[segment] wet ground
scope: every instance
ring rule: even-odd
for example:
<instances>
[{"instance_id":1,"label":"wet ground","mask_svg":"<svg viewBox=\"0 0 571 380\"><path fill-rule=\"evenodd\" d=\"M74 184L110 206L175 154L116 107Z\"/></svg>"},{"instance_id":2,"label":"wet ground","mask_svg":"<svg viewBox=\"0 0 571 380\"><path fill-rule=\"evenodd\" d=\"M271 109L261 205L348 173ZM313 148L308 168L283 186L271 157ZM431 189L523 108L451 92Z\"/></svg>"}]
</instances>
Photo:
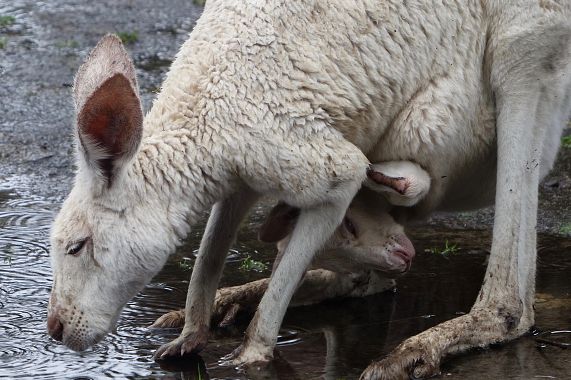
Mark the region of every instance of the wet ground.
<instances>
[{"instance_id":1,"label":"wet ground","mask_svg":"<svg viewBox=\"0 0 571 380\"><path fill-rule=\"evenodd\" d=\"M246 373L218 365L219 358L230 351L240 342L243 326L217 332L200 359L186 361L185 365L161 368L152 361L153 350L176 335L177 331L152 331L146 328L160 314L183 305L193 252L197 249L201 228L197 228L148 287L125 308L115 333L91 350L77 354L51 340L45 332L46 306L51 283L47 239L51 220L71 185L73 168L71 85L74 73L87 52L105 32L119 32L133 41L127 46L135 58L144 105L148 108L175 52L200 14L201 8L186 0L152 1L0 0L0 378L149 378L354 379L369 362L384 355L404 338L442 321L468 311L480 285L489 246L492 210L452 215L442 214L408 231L419 253L411 273L399 280L397 291L361 299L337 300L316 306L289 310L284 323L279 348L280 357L271 368ZM552 333L571 330L571 148L563 148L554 171L541 186L537 327L542 334L519 339L513 343L452 358L442 366L444 379L479 379L485 376L504 379L571 378L571 353L564 345L571 343L570 333ZM245 225L226 268L222 285L232 285L263 277L269 274L239 271L240 262L247 256L270 263L275 250L256 241L256 227L263 215L264 207L257 209ZM424 252L424 248L443 247L446 240L460 249L455 253L446 255Z\"/></svg>"}]
</instances>

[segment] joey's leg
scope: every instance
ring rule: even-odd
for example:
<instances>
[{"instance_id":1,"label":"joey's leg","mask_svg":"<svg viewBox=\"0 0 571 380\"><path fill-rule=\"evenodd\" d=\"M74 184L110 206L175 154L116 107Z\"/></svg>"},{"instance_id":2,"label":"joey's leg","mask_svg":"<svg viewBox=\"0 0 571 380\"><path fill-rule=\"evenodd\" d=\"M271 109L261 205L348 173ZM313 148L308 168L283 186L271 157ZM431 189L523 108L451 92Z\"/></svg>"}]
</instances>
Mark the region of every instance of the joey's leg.
<instances>
[{"instance_id":1,"label":"joey's leg","mask_svg":"<svg viewBox=\"0 0 571 380\"><path fill-rule=\"evenodd\" d=\"M211 316L211 324L230 324L238 311L245 311L250 310L254 311L267 288L269 278L265 278L240 285L217 289ZM178 327L183 327L185 320L185 309L180 309L165 314L155 321L151 327L165 328Z\"/></svg>"},{"instance_id":2,"label":"joey's leg","mask_svg":"<svg viewBox=\"0 0 571 380\"><path fill-rule=\"evenodd\" d=\"M361 379L392 379L425 378L438 374L441 360L445 355L476 347L482 347L516 338L527 332L534 322L533 307L535 288L536 250L536 223L540 158L546 129L564 122L566 115L562 115L561 92L550 90L550 86L539 80L529 80L516 77L504 82L515 87L499 87L496 96L498 110L497 120L498 158L496 198L496 206L491 254L487 270L480 293L470 313L452 320L445 322L404 341L385 358L370 365L362 374Z\"/></svg>"},{"instance_id":3,"label":"joey's leg","mask_svg":"<svg viewBox=\"0 0 571 380\"><path fill-rule=\"evenodd\" d=\"M164 359L170 357L178 357L188 353L200 351L207 344L212 307L217 287L228 251L235 239L238 226L250 208L258 198L257 194L249 189L243 188L225 200L214 205L201 242L198 256L191 277L186 301L185 322L183 330L177 339L160 347L155 354L155 359Z\"/></svg>"},{"instance_id":4,"label":"joey's leg","mask_svg":"<svg viewBox=\"0 0 571 380\"><path fill-rule=\"evenodd\" d=\"M307 272L292 298L290 307L315 304L332 298L349 297L362 297L382 292L395 287L395 282L380 273L365 270L359 273L343 274L321 269L315 269ZM217 291L212 314L211 322L223 326L232 324L238 311L254 312L266 289L270 278L266 278L241 285L223 288ZM167 328L178 327L183 327L185 318L184 309L180 309L165 314L155 321L151 327Z\"/></svg>"}]
</instances>

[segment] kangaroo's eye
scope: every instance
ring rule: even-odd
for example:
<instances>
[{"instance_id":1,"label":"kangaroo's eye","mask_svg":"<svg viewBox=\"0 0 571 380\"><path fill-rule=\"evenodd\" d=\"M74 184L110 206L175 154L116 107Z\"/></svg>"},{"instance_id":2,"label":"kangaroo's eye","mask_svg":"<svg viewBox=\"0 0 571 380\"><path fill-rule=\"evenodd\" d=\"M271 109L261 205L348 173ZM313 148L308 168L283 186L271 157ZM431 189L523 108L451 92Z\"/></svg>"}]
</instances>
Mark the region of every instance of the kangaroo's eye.
<instances>
[{"instance_id":1,"label":"kangaroo's eye","mask_svg":"<svg viewBox=\"0 0 571 380\"><path fill-rule=\"evenodd\" d=\"M72 243L68 246L66 250L66 254L71 255L78 255L84 246L86 242L88 239L86 238L73 243Z\"/></svg>"}]
</instances>

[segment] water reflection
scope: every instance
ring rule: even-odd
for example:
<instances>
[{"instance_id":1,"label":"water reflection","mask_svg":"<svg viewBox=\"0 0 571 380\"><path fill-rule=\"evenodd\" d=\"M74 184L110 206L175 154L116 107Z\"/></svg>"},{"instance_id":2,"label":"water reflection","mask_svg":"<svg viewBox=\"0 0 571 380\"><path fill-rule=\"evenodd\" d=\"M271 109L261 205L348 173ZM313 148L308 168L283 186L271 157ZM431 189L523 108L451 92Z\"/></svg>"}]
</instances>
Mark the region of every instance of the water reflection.
<instances>
[{"instance_id":1,"label":"water reflection","mask_svg":"<svg viewBox=\"0 0 571 380\"><path fill-rule=\"evenodd\" d=\"M151 359L155 348L179 335L174 329L152 331L146 328L160 315L184 304L190 270L202 231L201 225L195 229L185 245L172 256L163 270L143 292L127 305L119 321L116 331L95 347L83 353L74 353L49 338L45 331L46 306L51 283L48 250L49 227L58 202L34 196L25 178L4 178L0 193L0 378L26 377L35 378L136 378L195 379L231 378L236 379L355 379L369 363L387 353L404 338L469 310L484 274L490 235L488 231L455 231L418 228L410 232L419 253L411 273L398 281L398 291L357 299L332 300L319 305L297 308L288 312L280 336L277 359L268 366L243 369L222 365L219 359L240 345L247 321L213 332L211 342L202 354L182 361L157 364ZM544 236L540 240L540 261L538 279L537 321L540 334L519 340L504 347L452 359L443 366L450 378L477 379L483 367L490 373L506 374L506 378L530 378L536 376L569 376L562 347L570 343L569 320L571 313L571 280L569 276L571 240ZM222 282L225 287L265 277L270 273L248 273L239 270L241 260L248 255L263 261L272 261L274 249L256 241L256 227L263 214L263 207L255 210L250 221L244 225L239 238L240 242L230 256ZM449 255L422 253L424 249L442 245L445 238L460 248L460 253Z\"/></svg>"}]
</instances>

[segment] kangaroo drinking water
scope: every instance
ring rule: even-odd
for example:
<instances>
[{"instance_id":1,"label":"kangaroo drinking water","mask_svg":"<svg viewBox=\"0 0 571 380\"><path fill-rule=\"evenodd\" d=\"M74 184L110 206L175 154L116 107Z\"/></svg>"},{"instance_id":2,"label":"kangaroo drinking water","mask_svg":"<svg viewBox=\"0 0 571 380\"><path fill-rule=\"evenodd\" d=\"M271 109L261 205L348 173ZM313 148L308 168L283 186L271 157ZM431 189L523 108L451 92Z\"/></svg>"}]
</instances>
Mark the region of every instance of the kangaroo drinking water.
<instances>
[{"instance_id":1,"label":"kangaroo drinking water","mask_svg":"<svg viewBox=\"0 0 571 380\"><path fill-rule=\"evenodd\" d=\"M363 378L425 377L436 373L443 355L520 337L533 323L537 195L538 181L551 168L571 105L571 4L565 0L475 1L456 2L396 1L375 2L254 0L248 1L211 0L177 56L150 112L143 117L132 63L117 37L104 37L79 70L73 87L77 116L76 136L78 167L75 184L54 223L50 242L54 279L48 314L48 331L72 349L82 350L99 341L113 327L124 304L156 274L202 213L213 207L189 286L184 329L179 338L157 350L157 358L175 357L202 349L207 342L212 305L225 258L241 219L260 196L271 195L301 211L283 256L247 332L244 344L233 355L236 364L271 360L278 330L289 301L315 254L340 225L349 204L367 177L368 162L413 161L431 176L430 190L411 212L425 214L438 209L457 209L482 206L495 200L496 210L490 261L482 291L472 311L404 342L388 358L367 368Z\"/></svg>"}]
</instances>

